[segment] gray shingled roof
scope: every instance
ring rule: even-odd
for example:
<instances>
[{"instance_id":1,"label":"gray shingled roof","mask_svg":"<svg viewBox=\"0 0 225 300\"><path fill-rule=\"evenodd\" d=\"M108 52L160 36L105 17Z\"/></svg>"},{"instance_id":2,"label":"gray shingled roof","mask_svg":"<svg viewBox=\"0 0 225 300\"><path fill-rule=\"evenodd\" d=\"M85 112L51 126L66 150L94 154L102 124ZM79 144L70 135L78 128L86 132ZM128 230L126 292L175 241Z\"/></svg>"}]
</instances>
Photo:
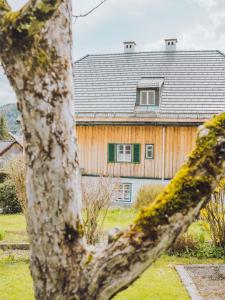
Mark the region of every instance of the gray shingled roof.
<instances>
[{"instance_id":1,"label":"gray shingled roof","mask_svg":"<svg viewBox=\"0 0 225 300\"><path fill-rule=\"evenodd\" d=\"M117 54L89 55L75 62L73 67L74 77L74 86L75 90L74 97L75 114L82 115L101 115L113 113L117 115L127 115L146 114L146 108L135 107L137 86L142 78L147 78L152 81L157 80L164 80L164 84L162 90L160 108L155 114L162 116L178 115L181 117L207 117L211 115L225 110L225 57L220 51L182 51L168 52L164 51L162 52L142 52L129 54L123 53ZM151 108L147 114L151 115Z\"/></svg>"},{"instance_id":2,"label":"gray shingled roof","mask_svg":"<svg viewBox=\"0 0 225 300\"><path fill-rule=\"evenodd\" d=\"M0 140L0 153L1 153L12 144L15 142L13 141L6 141Z\"/></svg>"}]
</instances>

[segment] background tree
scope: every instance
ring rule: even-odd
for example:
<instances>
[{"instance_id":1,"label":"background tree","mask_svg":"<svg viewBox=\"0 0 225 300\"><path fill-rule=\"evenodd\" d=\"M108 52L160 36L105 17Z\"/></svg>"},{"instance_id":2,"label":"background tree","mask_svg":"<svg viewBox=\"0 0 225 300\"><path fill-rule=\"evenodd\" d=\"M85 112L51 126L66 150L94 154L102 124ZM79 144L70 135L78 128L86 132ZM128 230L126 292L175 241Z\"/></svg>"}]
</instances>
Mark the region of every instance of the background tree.
<instances>
[{"instance_id":1,"label":"background tree","mask_svg":"<svg viewBox=\"0 0 225 300\"><path fill-rule=\"evenodd\" d=\"M7 140L9 139L9 135L6 121L5 120L4 116L0 116L0 140Z\"/></svg>"},{"instance_id":2,"label":"background tree","mask_svg":"<svg viewBox=\"0 0 225 300\"><path fill-rule=\"evenodd\" d=\"M19 12L12 12L6 0L0 0L0 59L6 74L17 95L18 105L22 116L27 168L28 228L31 245L31 271L34 282L35 294L36 299L66 300L73 299L108 299L135 280L161 253L170 247L174 241L189 225L209 199L218 182L224 174L225 162L225 113L219 116L201 127L196 148L178 174L152 204L143 210L129 229L119 233L103 248L90 251L84 242L81 215L81 199L80 176L77 152L76 137L74 133L72 109L71 14L71 0L30 0Z\"/></svg>"}]
</instances>

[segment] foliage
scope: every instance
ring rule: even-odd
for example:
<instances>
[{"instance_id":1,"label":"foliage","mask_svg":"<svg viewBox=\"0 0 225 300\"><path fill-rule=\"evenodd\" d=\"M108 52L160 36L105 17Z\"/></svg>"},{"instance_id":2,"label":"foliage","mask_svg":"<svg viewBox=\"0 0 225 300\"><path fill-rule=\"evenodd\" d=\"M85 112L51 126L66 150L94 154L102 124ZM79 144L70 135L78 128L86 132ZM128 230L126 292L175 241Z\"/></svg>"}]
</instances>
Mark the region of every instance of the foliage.
<instances>
[{"instance_id":1,"label":"foliage","mask_svg":"<svg viewBox=\"0 0 225 300\"><path fill-rule=\"evenodd\" d=\"M108 177L99 177L94 181L91 179L84 178L82 184L82 190L83 212L83 218L84 230L87 242L88 243L93 245L100 241L100 237L102 236L102 231L104 222L109 208L111 203L117 199L118 181L112 178Z\"/></svg>"},{"instance_id":2,"label":"foliage","mask_svg":"<svg viewBox=\"0 0 225 300\"><path fill-rule=\"evenodd\" d=\"M8 174L10 180L13 184L14 185L18 200L23 211L24 212L26 212L27 203L26 192L26 184L25 180L26 172L25 159L23 155L19 155L14 158L7 163L4 168L6 173Z\"/></svg>"},{"instance_id":3,"label":"foliage","mask_svg":"<svg viewBox=\"0 0 225 300\"><path fill-rule=\"evenodd\" d=\"M152 184L150 185L145 185L139 189L136 199L135 203L135 207L138 211L139 210L146 207L153 202L158 195L162 192L165 187L164 185L160 184Z\"/></svg>"},{"instance_id":4,"label":"foliage","mask_svg":"<svg viewBox=\"0 0 225 300\"><path fill-rule=\"evenodd\" d=\"M0 116L0 140L7 140L11 137L9 135L7 126L4 116Z\"/></svg>"},{"instance_id":5,"label":"foliage","mask_svg":"<svg viewBox=\"0 0 225 300\"><path fill-rule=\"evenodd\" d=\"M15 133L20 131L20 126L17 122L17 120L19 116L19 112L17 109L17 105L14 103L10 104L8 104L1 106L0 107L0 114L4 116L6 120L7 124L7 128L8 127L10 132L14 132Z\"/></svg>"},{"instance_id":6,"label":"foliage","mask_svg":"<svg viewBox=\"0 0 225 300\"><path fill-rule=\"evenodd\" d=\"M213 241L206 241L206 235L202 232L196 235L193 235L187 232L178 239L173 246L168 252L170 255L174 255L182 257L187 257L208 258L214 258L225 259L225 248L216 246L211 242Z\"/></svg>"},{"instance_id":7,"label":"foliage","mask_svg":"<svg viewBox=\"0 0 225 300\"><path fill-rule=\"evenodd\" d=\"M211 201L207 204L206 208L202 210L201 215L201 216L209 225L211 237L215 247L225 247L225 180L222 180L219 186L212 195Z\"/></svg>"},{"instance_id":8,"label":"foliage","mask_svg":"<svg viewBox=\"0 0 225 300\"><path fill-rule=\"evenodd\" d=\"M21 212L21 210L22 210L17 197L14 184L9 180L8 180L3 183L0 184L0 206L5 214L9 214Z\"/></svg>"}]
</instances>

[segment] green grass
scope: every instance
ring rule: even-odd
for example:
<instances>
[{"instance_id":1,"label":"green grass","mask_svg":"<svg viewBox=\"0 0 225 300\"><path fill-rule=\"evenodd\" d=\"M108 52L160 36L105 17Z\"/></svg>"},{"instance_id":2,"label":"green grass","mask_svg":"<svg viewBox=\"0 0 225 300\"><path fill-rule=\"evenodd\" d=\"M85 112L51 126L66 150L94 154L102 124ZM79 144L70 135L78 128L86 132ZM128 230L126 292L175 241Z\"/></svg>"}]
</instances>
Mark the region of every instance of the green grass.
<instances>
[{"instance_id":1,"label":"green grass","mask_svg":"<svg viewBox=\"0 0 225 300\"><path fill-rule=\"evenodd\" d=\"M11 214L7 215L0 215L0 230L7 231L26 231L26 223L24 215L20 214Z\"/></svg>"},{"instance_id":2,"label":"green grass","mask_svg":"<svg viewBox=\"0 0 225 300\"><path fill-rule=\"evenodd\" d=\"M24 215L20 214L16 214L12 215L8 214L10 215L0 215L0 232L4 233L4 236L1 242L27 242L28 238L26 230L26 223Z\"/></svg>"},{"instance_id":3,"label":"green grass","mask_svg":"<svg viewBox=\"0 0 225 300\"><path fill-rule=\"evenodd\" d=\"M32 281L29 270L28 258L16 258L12 254L0 259L0 300L33 300L34 298L33 294Z\"/></svg>"},{"instance_id":4,"label":"green grass","mask_svg":"<svg viewBox=\"0 0 225 300\"><path fill-rule=\"evenodd\" d=\"M27 242L28 240L26 229L26 224L25 217L21 214L17 214L13 215L0 215L0 232L3 233L3 237L2 242ZM111 209L108 213L104 225L104 230L108 230L112 228L118 227L122 229L127 227L131 224L134 219L136 212L132 207L128 209ZM210 238L208 231L204 225L204 223L200 221L193 223L190 227L188 231L191 235L197 236L203 235L206 240L209 240Z\"/></svg>"},{"instance_id":5,"label":"green grass","mask_svg":"<svg viewBox=\"0 0 225 300\"><path fill-rule=\"evenodd\" d=\"M137 280L127 289L118 294L113 300L189 300L188 296L174 268L178 264L186 264L215 263L222 262L222 260L208 259L187 258L164 255L159 259L148 269L143 273L141 277ZM28 262L28 254L26 253L23 257L16 255L0 253L0 300L34 300L33 295L32 282L29 271ZM17 215L0 215L0 231L4 232L3 237L3 241L22 241L27 238L26 231L26 223L23 215L19 214ZM108 214L104 226L104 230L116 227L125 228L131 223L135 216L135 209L111 209ZM207 241L209 237L208 231L203 222L198 222L193 223L188 230L189 234L197 236L203 235Z\"/></svg>"},{"instance_id":6,"label":"green grass","mask_svg":"<svg viewBox=\"0 0 225 300\"><path fill-rule=\"evenodd\" d=\"M104 223L104 230L108 230L112 228L118 227L122 229L128 227L132 222L134 218L136 213L134 209L130 208L128 209L112 209L108 211L106 219Z\"/></svg>"},{"instance_id":7,"label":"green grass","mask_svg":"<svg viewBox=\"0 0 225 300\"><path fill-rule=\"evenodd\" d=\"M113 300L183 300L187 300L189 299L185 289L182 284L173 266L178 264L203 263L218 263L222 260L203 259L205 260L196 259L171 257L164 255L159 259L137 280L127 289L118 294ZM28 254L24 257L18 257L11 254L0 259L0 300L34 300L33 292L31 276L30 276L28 264Z\"/></svg>"},{"instance_id":8,"label":"green grass","mask_svg":"<svg viewBox=\"0 0 225 300\"><path fill-rule=\"evenodd\" d=\"M160 258L148 269L143 273L141 277L137 280L127 289L117 295L114 300L175 300L188 300L190 299L185 289L182 284L178 275L174 268L175 265L183 264L187 264L218 263L222 262L221 260L209 259L200 259L180 258L173 256L169 256L165 255Z\"/></svg>"}]
</instances>

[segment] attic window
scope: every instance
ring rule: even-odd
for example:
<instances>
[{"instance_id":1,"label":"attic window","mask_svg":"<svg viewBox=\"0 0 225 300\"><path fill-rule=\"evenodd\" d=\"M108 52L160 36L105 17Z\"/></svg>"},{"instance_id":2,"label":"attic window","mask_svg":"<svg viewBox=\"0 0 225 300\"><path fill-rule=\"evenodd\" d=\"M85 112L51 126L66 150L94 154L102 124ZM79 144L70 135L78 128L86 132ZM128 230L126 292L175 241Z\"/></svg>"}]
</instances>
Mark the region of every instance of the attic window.
<instances>
[{"instance_id":1,"label":"attic window","mask_svg":"<svg viewBox=\"0 0 225 300\"><path fill-rule=\"evenodd\" d=\"M155 106L156 104L156 94L155 90L141 90L140 93L140 105L149 106Z\"/></svg>"}]
</instances>

